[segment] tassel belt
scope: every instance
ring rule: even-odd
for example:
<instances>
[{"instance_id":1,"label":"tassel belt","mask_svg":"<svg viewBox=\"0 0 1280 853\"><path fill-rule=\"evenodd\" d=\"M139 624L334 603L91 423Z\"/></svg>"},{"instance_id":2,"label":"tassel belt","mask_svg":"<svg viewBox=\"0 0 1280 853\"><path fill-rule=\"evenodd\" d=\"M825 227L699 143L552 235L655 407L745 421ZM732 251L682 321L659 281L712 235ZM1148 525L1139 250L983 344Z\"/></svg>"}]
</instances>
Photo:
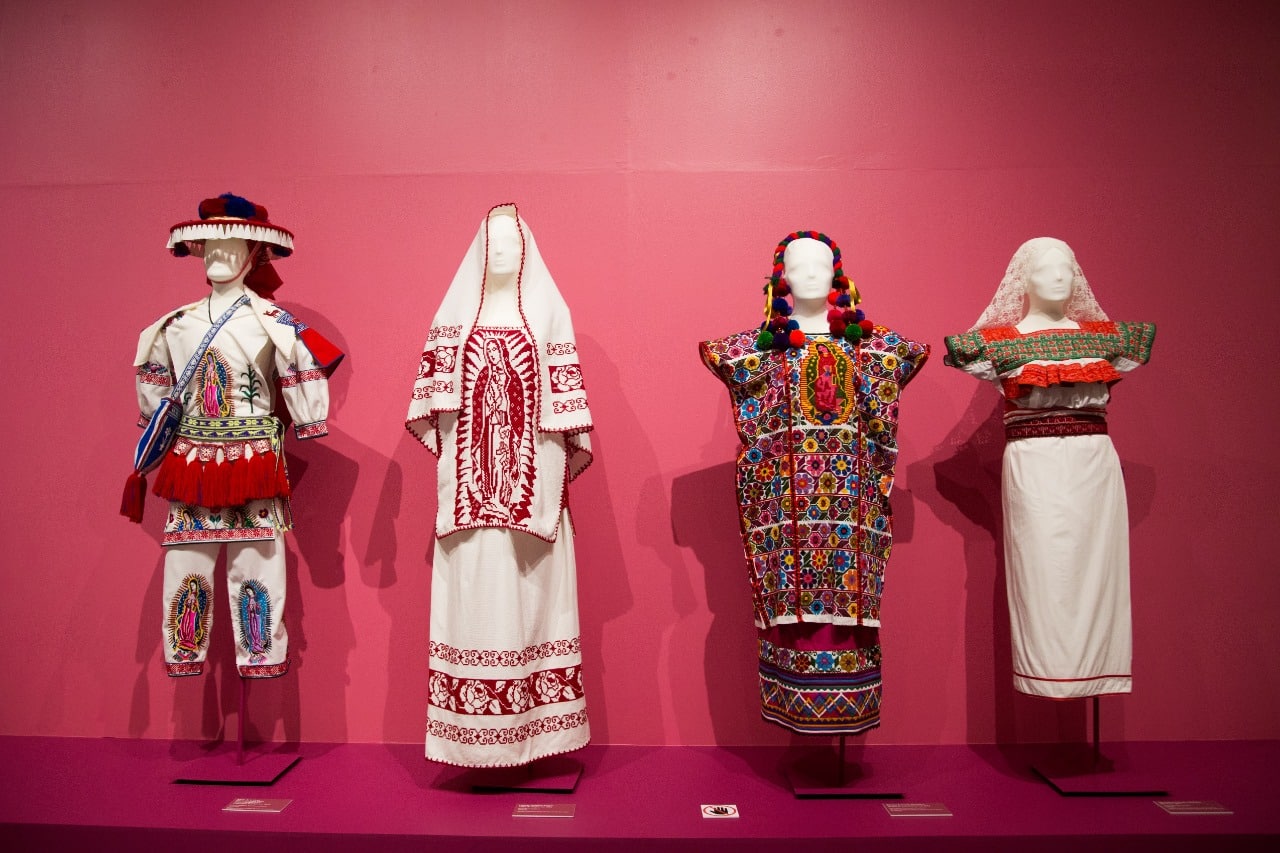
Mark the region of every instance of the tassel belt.
<instances>
[{"instance_id":1,"label":"tassel belt","mask_svg":"<svg viewBox=\"0 0 1280 853\"><path fill-rule=\"evenodd\" d=\"M1078 413L1069 414L1055 413L1056 414L1028 418L1005 424L1006 441L1011 441L1028 438L1060 436L1075 436L1104 434L1108 432L1105 415Z\"/></svg>"},{"instance_id":2,"label":"tassel belt","mask_svg":"<svg viewBox=\"0 0 1280 853\"><path fill-rule=\"evenodd\" d=\"M159 469L153 491L158 496L183 503L213 508L240 505L252 500L287 497L291 492L280 446L280 423L275 417L205 418L184 417L178 429L178 437Z\"/></svg>"}]
</instances>

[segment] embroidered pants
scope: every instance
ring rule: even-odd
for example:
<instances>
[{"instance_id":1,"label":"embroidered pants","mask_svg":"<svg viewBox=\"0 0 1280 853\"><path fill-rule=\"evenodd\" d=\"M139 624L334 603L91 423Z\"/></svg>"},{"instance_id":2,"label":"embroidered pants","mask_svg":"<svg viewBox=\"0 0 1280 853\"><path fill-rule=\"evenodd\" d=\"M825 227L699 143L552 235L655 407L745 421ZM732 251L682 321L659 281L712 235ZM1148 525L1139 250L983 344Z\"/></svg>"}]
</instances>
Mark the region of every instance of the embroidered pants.
<instances>
[{"instance_id":1,"label":"embroidered pants","mask_svg":"<svg viewBox=\"0 0 1280 853\"><path fill-rule=\"evenodd\" d=\"M242 542L210 542L166 546L162 601L164 608L163 642L165 666L170 676L201 675L213 625L213 571L220 546L227 547L227 584L239 675L246 678L280 677L288 671L287 634L283 619L286 596L286 566L283 536L278 530L274 539Z\"/></svg>"}]
</instances>

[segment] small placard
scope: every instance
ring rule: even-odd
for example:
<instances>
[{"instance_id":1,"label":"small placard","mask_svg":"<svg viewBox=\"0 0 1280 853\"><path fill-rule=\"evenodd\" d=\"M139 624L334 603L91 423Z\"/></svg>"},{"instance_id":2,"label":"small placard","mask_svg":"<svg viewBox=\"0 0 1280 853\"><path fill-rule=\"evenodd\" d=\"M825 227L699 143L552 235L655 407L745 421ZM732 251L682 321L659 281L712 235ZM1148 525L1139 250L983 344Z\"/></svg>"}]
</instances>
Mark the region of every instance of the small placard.
<instances>
[{"instance_id":1,"label":"small placard","mask_svg":"<svg viewBox=\"0 0 1280 853\"><path fill-rule=\"evenodd\" d=\"M247 798L236 798L226 805L222 811L237 812L249 812L278 813L284 810L292 801L291 799L269 799Z\"/></svg>"},{"instance_id":2,"label":"small placard","mask_svg":"<svg viewBox=\"0 0 1280 853\"><path fill-rule=\"evenodd\" d=\"M575 816L576 804L517 804L513 812L512 817L533 818L571 818Z\"/></svg>"},{"instance_id":3,"label":"small placard","mask_svg":"<svg viewBox=\"0 0 1280 853\"><path fill-rule=\"evenodd\" d=\"M733 804L702 804L701 811L703 817L709 819L739 818L739 811L737 806Z\"/></svg>"},{"instance_id":4,"label":"small placard","mask_svg":"<svg viewBox=\"0 0 1280 853\"><path fill-rule=\"evenodd\" d=\"M1216 801L1191 800L1183 801L1166 800L1168 801L1156 801L1157 805L1169 814L1176 815L1230 815L1235 813Z\"/></svg>"},{"instance_id":5,"label":"small placard","mask_svg":"<svg viewBox=\"0 0 1280 853\"><path fill-rule=\"evenodd\" d=\"M889 815L897 817L949 817L953 814L944 803L924 803L898 802L896 803L884 803L883 806Z\"/></svg>"}]
</instances>

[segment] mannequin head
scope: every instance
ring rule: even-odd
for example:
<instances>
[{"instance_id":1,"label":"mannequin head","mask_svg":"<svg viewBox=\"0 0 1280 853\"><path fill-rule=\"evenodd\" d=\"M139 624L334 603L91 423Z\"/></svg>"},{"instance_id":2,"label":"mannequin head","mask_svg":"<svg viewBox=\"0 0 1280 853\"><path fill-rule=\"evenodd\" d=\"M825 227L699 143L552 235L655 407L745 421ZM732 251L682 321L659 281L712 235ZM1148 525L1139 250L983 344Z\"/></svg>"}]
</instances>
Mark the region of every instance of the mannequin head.
<instances>
[{"instance_id":1,"label":"mannequin head","mask_svg":"<svg viewBox=\"0 0 1280 853\"><path fill-rule=\"evenodd\" d=\"M522 242L516 220L512 216L500 214L491 217L488 221L487 246L487 272L492 275L510 275L519 269L522 257Z\"/></svg>"},{"instance_id":2,"label":"mannequin head","mask_svg":"<svg viewBox=\"0 0 1280 853\"><path fill-rule=\"evenodd\" d=\"M249 269L252 252L256 245L240 238L215 238L203 240L203 259L208 280L215 284L223 284L241 279Z\"/></svg>"},{"instance_id":3,"label":"mannequin head","mask_svg":"<svg viewBox=\"0 0 1280 853\"><path fill-rule=\"evenodd\" d=\"M784 276L797 303L819 301L823 303L822 309L825 313L827 296L831 289L834 276L834 257L831 248L819 240L805 237L794 240L787 245L784 255Z\"/></svg>"},{"instance_id":4,"label":"mannequin head","mask_svg":"<svg viewBox=\"0 0 1280 853\"><path fill-rule=\"evenodd\" d=\"M1074 282L1074 259L1061 247L1050 244L1033 255L1027 267L1025 284L1028 311L1044 311L1063 307L1071 296Z\"/></svg>"}]
</instances>

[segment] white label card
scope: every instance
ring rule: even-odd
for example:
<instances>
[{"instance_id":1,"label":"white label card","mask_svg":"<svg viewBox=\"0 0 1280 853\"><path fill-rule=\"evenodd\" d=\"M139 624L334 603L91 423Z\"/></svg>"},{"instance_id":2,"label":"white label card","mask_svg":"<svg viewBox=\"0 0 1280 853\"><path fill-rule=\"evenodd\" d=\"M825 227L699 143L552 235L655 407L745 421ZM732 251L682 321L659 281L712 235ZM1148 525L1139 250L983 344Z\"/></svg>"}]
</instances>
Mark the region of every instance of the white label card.
<instances>
[{"instance_id":1,"label":"white label card","mask_svg":"<svg viewBox=\"0 0 1280 853\"><path fill-rule=\"evenodd\" d=\"M1192 800L1184 801L1166 800L1168 801L1155 801L1158 806L1171 815L1230 815L1234 812L1215 801Z\"/></svg>"},{"instance_id":2,"label":"white label card","mask_svg":"<svg viewBox=\"0 0 1280 853\"><path fill-rule=\"evenodd\" d=\"M293 801L290 799L269 799L247 798L236 798L225 806L222 811L241 812L280 813Z\"/></svg>"},{"instance_id":3,"label":"white label card","mask_svg":"<svg viewBox=\"0 0 1280 853\"><path fill-rule=\"evenodd\" d=\"M896 802L882 804L888 814L895 817L952 817L952 813L944 803L925 803Z\"/></svg>"},{"instance_id":4,"label":"white label card","mask_svg":"<svg viewBox=\"0 0 1280 853\"><path fill-rule=\"evenodd\" d=\"M574 818L576 809L576 804L516 804L512 817L535 818Z\"/></svg>"}]
</instances>

